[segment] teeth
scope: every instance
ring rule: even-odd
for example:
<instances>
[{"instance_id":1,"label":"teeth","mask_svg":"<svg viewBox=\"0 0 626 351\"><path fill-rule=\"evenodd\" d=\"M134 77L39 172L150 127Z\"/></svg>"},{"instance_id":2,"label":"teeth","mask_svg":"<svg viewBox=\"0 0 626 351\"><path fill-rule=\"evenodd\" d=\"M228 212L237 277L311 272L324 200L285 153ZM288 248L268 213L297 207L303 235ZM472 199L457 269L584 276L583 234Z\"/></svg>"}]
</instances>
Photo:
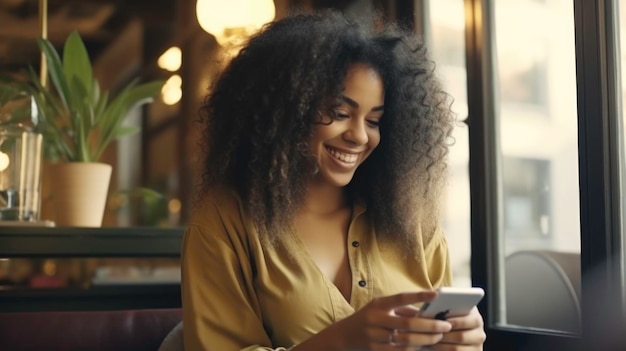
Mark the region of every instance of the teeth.
<instances>
[{"instance_id":1,"label":"teeth","mask_svg":"<svg viewBox=\"0 0 626 351\"><path fill-rule=\"evenodd\" d=\"M338 151L338 150L327 147L327 149L331 155L345 163L356 163L358 156L357 154L345 153Z\"/></svg>"}]
</instances>

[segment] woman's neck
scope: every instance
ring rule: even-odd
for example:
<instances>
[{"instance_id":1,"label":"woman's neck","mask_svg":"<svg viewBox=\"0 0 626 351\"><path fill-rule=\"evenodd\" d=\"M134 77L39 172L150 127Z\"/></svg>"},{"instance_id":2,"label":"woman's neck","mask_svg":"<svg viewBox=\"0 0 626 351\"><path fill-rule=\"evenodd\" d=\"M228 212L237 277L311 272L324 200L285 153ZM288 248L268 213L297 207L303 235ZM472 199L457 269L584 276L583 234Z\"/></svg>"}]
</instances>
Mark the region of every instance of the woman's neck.
<instances>
[{"instance_id":1,"label":"woman's neck","mask_svg":"<svg viewBox=\"0 0 626 351\"><path fill-rule=\"evenodd\" d=\"M327 215L335 213L340 210L344 209L349 205L345 187L336 187L312 182L309 186L303 202L302 210L314 214L323 215Z\"/></svg>"}]
</instances>

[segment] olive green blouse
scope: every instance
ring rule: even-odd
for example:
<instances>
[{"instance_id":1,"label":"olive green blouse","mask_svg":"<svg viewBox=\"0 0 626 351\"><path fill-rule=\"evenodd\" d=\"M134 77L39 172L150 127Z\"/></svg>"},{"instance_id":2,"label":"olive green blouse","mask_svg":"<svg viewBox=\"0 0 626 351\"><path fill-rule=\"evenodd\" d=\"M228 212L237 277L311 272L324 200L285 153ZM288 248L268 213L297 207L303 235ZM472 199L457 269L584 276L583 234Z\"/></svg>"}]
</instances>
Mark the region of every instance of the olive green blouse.
<instances>
[{"instance_id":1,"label":"olive green blouse","mask_svg":"<svg viewBox=\"0 0 626 351\"><path fill-rule=\"evenodd\" d=\"M435 288L452 283L446 239L440 231L425 245L419 241L420 250L416 258L404 258L394 246L378 241L363 206L355 205L352 213L347 242L353 285L350 300L346 300L338 289L318 268L297 236L293 236L292 245L270 247L261 243L240 199L233 191L215 190L194 212L184 236L182 250L182 293L185 351L208 350L226 351L237 350L284 350L308 338L337 321L349 316L377 296Z\"/></svg>"}]
</instances>

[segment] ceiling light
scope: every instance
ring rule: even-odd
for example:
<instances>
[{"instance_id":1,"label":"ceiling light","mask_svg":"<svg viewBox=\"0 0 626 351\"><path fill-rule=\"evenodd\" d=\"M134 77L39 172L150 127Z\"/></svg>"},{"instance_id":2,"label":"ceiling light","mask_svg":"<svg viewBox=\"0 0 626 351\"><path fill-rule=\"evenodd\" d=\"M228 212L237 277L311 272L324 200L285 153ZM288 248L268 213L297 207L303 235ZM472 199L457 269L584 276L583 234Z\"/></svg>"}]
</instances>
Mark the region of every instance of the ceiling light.
<instances>
[{"instance_id":1,"label":"ceiling light","mask_svg":"<svg viewBox=\"0 0 626 351\"><path fill-rule=\"evenodd\" d=\"M214 36L219 44L224 47L237 43L256 31L265 24L273 20L275 15L275 6L273 0L197 0L196 9L196 15L201 28L210 34Z\"/></svg>"}]
</instances>

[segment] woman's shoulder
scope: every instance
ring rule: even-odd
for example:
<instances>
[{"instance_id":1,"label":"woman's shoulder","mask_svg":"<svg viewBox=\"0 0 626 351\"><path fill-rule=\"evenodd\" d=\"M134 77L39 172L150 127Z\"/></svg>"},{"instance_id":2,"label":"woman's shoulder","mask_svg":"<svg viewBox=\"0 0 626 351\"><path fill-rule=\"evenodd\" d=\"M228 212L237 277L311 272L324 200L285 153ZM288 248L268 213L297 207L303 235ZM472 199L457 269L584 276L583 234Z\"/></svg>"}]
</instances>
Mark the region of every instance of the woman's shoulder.
<instances>
[{"instance_id":1,"label":"woman's shoulder","mask_svg":"<svg viewBox=\"0 0 626 351\"><path fill-rule=\"evenodd\" d=\"M195 232L208 237L221 238L220 240L225 240L241 242L247 241L256 236L256 231L251 219L246 210L243 202L240 196L233 188L225 186L215 187L203 191L202 197L198 198L195 205L192 210L190 218L187 224L187 232Z\"/></svg>"},{"instance_id":2,"label":"woman's shoulder","mask_svg":"<svg viewBox=\"0 0 626 351\"><path fill-rule=\"evenodd\" d=\"M230 217L235 216L240 217L243 210L243 204L240 196L232 187L226 186L213 186L203 192L201 197L196 202L192 210L192 214L190 219L190 223L195 224L199 224L209 219L213 219L214 216L223 217Z\"/></svg>"},{"instance_id":3,"label":"woman's shoulder","mask_svg":"<svg viewBox=\"0 0 626 351\"><path fill-rule=\"evenodd\" d=\"M233 205L241 203L241 198L235 189L230 186L226 185L216 185L207 189L204 194L203 199L204 202L224 203L228 203Z\"/></svg>"}]
</instances>

